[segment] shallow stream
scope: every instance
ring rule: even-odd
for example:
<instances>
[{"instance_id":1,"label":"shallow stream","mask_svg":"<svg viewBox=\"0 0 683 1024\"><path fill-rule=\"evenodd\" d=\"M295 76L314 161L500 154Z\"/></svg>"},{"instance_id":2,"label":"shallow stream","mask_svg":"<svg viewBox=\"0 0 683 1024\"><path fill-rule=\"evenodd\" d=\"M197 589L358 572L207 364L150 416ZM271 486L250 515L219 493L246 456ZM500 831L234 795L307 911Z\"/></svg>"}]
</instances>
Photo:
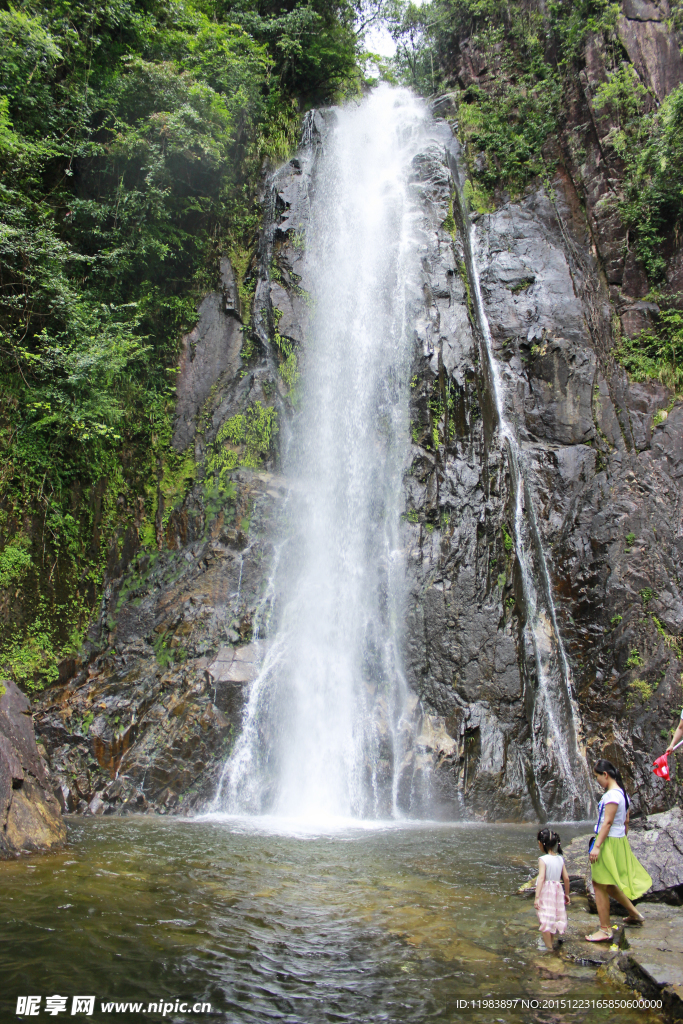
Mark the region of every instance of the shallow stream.
<instances>
[{"instance_id":1,"label":"shallow stream","mask_svg":"<svg viewBox=\"0 0 683 1024\"><path fill-rule=\"evenodd\" d=\"M18 994L69 995L81 994L98 996L92 1020L157 1020L160 1014L102 1014L100 1000L211 1002L211 1016L167 1012L165 1020L220 1020L236 1024L356 1022L501 1021L617 1021L622 1024L657 1020L653 1013L634 1010L567 1010L557 1006L558 1000L614 998L615 990L589 969L541 952L532 901L513 894L530 877L536 862L533 826L415 823L352 823L311 831L281 819L193 819L130 817L70 820L66 853L0 864L0 1020L14 1020ZM483 999L538 999L539 1007L517 1010L484 1007ZM587 828L563 825L560 832L566 841ZM456 1000L482 1000L482 1007L458 1007ZM578 904L574 911L589 927L593 922Z\"/></svg>"}]
</instances>

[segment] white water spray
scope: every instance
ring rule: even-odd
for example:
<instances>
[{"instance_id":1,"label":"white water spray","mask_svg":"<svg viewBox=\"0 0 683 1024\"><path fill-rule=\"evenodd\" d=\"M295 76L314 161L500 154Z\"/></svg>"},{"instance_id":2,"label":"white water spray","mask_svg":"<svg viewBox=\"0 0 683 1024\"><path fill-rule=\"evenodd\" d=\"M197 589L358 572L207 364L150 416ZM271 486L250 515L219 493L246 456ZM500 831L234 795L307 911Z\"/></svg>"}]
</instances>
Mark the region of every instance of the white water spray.
<instances>
[{"instance_id":1,"label":"white water spray","mask_svg":"<svg viewBox=\"0 0 683 1024\"><path fill-rule=\"evenodd\" d=\"M384 817L401 813L399 776L412 735L407 719L408 697L401 657L405 567L399 536L403 476L409 452L409 378L412 343L407 306L418 293L418 247L413 233L418 214L409 187L410 167L430 120L423 104L409 93L381 87L359 106L340 110L318 170L306 241L305 287L310 291L311 321L301 361L303 392L283 468L291 487L286 507L287 541L282 545L275 587L274 633L260 674L252 688L241 735L225 769L213 808L231 812L272 813L320 819L331 816Z\"/></svg>"}]
</instances>

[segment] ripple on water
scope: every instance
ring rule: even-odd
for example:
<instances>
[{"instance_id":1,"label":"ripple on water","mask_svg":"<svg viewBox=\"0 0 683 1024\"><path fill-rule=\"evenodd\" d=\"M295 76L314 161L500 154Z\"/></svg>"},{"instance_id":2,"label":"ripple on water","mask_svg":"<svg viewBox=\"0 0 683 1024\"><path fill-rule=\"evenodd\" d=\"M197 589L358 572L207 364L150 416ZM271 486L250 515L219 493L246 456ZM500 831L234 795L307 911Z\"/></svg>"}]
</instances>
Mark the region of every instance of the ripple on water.
<instances>
[{"instance_id":1,"label":"ripple on water","mask_svg":"<svg viewBox=\"0 0 683 1024\"><path fill-rule=\"evenodd\" d=\"M209 816L192 820L147 818L71 820L69 851L30 862L3 862L0 872L0 976L3 981L0 1008L12 1020L17 994L95 994L100 998L151 1001L175 998L211 1001L219 1019L236 1024L270 1021L315 1024L329 1021L418 1023L464 1019L454 1008L455 999L610 997L591 970L539 955L533 905L511 895L535 868L534 827L397 822L371 823L332 821L314 825L285 819L252 819ZM643 1012L595 1010L590 1019L645 1024ZM560 1022L585 1019L587 1015L553 1011L553 1016L520 1012L514 1019ZM468 1021L496 1021L502 1015L483 1010L468 1011ZM578 830L562 826L567 839Z\"/></svg>"}]
</instances>

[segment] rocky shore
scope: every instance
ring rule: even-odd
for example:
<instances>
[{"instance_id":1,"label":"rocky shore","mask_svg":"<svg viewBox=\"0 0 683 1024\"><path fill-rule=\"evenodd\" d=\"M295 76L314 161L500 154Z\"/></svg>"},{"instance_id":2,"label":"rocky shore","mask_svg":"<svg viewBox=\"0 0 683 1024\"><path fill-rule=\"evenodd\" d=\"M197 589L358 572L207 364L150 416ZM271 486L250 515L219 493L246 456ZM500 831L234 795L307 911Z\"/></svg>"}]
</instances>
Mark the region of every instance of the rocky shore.
<instances>
[{"instance_id":1,"label":"rocky shore","mask_svg":"<svg viewBox=\"0 0 683 1024\"><path fill-rule=\"evenodd\" d=\"M568 910L568 929L560 949L560 959L597 968L600 976L619 987L632 989L645 999L662 1000L664 1014L671 1020L683 1020L683 811L677 806L668 811L634 820L629 833L629 841L634 853L652 877L653 885L638 903L645 920L643 925L625 927L623 922L626 912L617 902L610 901L614 935L612 943L586 943L584 936L594 930L596 909L588 856L589 832L572 840L563 851L570 879L571 904ZM535 877L520 890L529 898L534 894ZM552 973L552 964L546 967Z\"/></svg>"},{"instance_id":2,"label":"rocky shore","mask_svg":"<svg viewBox=\"0 0 683 1024\"><path fill-rule=\"evenodd\" d=\"M66 837L66 827L62 819L60 806L52 791L51 780L36 743L29 702L12 681L0 681L0 859L29 853L55 850L64 844Z\"/></svg>"}]
</instances>

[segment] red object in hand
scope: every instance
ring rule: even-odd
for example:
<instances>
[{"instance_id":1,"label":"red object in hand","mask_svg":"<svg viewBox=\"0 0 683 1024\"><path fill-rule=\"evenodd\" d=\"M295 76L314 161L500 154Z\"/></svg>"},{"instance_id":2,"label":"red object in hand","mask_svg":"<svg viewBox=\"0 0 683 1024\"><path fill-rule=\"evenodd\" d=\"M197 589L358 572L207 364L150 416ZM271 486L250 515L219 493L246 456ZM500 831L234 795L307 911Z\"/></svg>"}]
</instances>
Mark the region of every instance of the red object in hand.
<instances>
[{"instance_id":1,"label":"red object in hand","mask_svg":"<svg viewBox=\"0 0 683 1024\"><path fill-rule=\"evenodd\" d=\"M653 771L657 776L667 780L670 778L668 763L668 756L665 752L665 754L656 759L653 764Z\"/></svg>"}]
</instances>

